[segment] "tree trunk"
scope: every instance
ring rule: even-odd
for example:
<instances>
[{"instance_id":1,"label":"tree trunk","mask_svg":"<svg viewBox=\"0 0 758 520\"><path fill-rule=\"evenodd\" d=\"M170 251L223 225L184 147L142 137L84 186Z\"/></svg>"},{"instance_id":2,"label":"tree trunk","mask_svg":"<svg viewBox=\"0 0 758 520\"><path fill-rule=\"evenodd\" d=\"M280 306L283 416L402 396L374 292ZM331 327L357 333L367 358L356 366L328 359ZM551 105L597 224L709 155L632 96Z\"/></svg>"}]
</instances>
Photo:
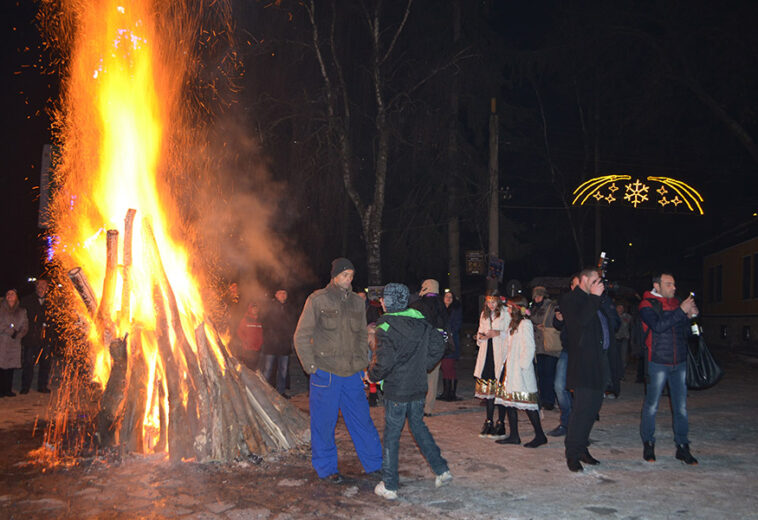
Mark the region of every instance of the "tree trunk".
<instances>
[{"instance_id":1,"label":"tree trunk","mask_svg":"<svg viewBox=\"0 0 758 520\"><path fill-rule=\"evenodd\" d=\"M498 158L498 117L496 113L495 99L491 99L491 112L489 126L489 239L489 259L499 259L499 181ZM498 283L498 279L489 276L489 270L488 268L487 285L487 289L497 289Z\"/></svg>"},{"instance_id":2,"label":"tree trunk","mask_svg":"<svg viewBox=\"0 0 758 520\"><path fill-rule=\"evenodd\" d=\"M459 214L460 183L458 182L459 172L458 142L457 138L458 130L459 97L460 85L460 75L457 71L453 71L450 86L450 110L448 126L448 176L447 180L448 200L448 262L449 286L452 292L459 298L461 297L460 229ZM453 0L452 4L453 10L453 42L456 47L460 39L461 19L461 11L460 0Z\"/></svg>"}]
</instances>

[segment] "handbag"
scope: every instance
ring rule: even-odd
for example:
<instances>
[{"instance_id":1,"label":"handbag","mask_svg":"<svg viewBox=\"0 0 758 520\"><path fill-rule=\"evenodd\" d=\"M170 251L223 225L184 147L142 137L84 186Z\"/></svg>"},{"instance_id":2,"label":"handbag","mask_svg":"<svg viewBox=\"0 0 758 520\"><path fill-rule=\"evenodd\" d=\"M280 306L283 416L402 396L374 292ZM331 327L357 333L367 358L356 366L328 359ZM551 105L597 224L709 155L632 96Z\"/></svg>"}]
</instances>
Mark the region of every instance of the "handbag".
<instances>
[{"instance_id":1,"label":"handbag","mask_svg":"<svg viewBox=\"0 0 758 520\"><path fill-rule=\"evenodd\" d=\"M563 348L560 338L560 331L559 331L553 327L548 327L546 324L547 318L551 313L549 308L545 313L542 324L543 326L542 333L543 331L543 348L546 353L560 353Z\"/></svg>"},{"instance_id":2,"label":"handbag","mask_svg":"<svg viewBox=\"0 0 758 520\"><path fill-rule=\"evenodd\" d=\"M700 336L694 348L688 347L686 379L686 384L689 389L700 390L708 388L716 384L720 380L723 375L723 370L716 362L712 356L705 342L704 338Z\"/></svg>"}]
</instances>

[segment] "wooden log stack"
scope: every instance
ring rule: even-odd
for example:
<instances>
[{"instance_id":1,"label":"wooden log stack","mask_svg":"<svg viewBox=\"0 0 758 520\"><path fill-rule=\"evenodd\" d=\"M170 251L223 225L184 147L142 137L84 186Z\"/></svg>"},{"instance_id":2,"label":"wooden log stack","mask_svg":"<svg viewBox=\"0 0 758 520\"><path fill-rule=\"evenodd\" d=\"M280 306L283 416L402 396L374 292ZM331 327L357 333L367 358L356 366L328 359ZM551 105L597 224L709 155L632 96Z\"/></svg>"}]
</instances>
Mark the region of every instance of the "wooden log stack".
<instances>
[{"instance_id":1,"label":"wooden log stack","mask_svg":"<svg viewBox=\"0 0 758 520\"><path fill-rule=\"evenodd\" d=\"M154 331L146 331L128 321L129 295L121 293L121 328L110 319L112 303L116 300L115 277L119 266L125 279L121 291L128 291L138 282L131 277L131 241L134 210L129 210L125 223L124 266L115 265L118 231L110 230L107 234L106 278L99 303L83 271L77 267L68 272L74 285L111 356L111 372L100 401L95 423L95 437L100 446L120 446L129 451L142 452L168 452L170 460L221 461L238 460L293 448L310 440L309 421L307 416L278 394L258 372L251 371L235 359L221 339L214 325L208 320L197 324L192 337L187 337L182 326L176 298L160 258L160 252L149 222L143 219L143 234L148 252L157 268L152 289L156 326ZM146 341L156 342L162 370L151 371L142 347ZM146 429L148 416L157 406L159 419ZM129 331L120 330L125 322Z\"/></svg>"}]
</instances>

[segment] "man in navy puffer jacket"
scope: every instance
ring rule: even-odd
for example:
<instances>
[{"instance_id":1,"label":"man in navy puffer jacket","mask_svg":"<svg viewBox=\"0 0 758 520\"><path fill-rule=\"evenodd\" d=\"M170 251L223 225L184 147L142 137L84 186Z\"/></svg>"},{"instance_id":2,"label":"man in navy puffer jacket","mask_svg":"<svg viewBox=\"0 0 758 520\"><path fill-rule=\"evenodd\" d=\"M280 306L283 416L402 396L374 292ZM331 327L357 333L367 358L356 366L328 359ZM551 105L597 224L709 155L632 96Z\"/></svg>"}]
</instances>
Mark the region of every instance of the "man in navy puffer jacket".
<instances>
[{"instance_id":1,"label":"man in navy puffer jacket","mask_svg":"<svg viewBox=\"0 0 758 520\"><path fill-rule=\"evenodd\" d=\"M649 462L655 462L654 446L655 442L655 418L661 394L667 382L670 392L673 421L674 439L676 446L676 458L688 464L697 464L697 460L690 454L688 435L688 419L686 405L686 372L689 326L689 319L697 315L698 310L691 295L681 303L675 296L676 289L674 277L668 273L662 273L653 278L653 291L646 291L638 310L642 321L643 337L647 351L648 377L647 391L642 408L640 432L643 443L643 459Z\"/></svg>"}]
</instances>

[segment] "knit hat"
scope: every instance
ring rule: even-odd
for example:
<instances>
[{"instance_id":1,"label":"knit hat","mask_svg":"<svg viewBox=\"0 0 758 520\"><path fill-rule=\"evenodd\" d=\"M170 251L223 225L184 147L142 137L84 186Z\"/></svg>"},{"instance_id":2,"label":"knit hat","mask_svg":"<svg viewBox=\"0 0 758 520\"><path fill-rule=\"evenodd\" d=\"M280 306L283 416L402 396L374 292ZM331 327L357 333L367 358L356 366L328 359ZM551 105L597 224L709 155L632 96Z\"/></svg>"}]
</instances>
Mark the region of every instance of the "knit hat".
<instances>
[{"instance_id":1,"label":"knit hat","mask_svg":"<svg viewBox=\"0 0 758 520\"><path fill-rule=\"evenodd\" d=\"M407 309L409 298L409 288L403 284L397 283L390 283L385 285L382 296L385 308L387 312L397 312Z\"/></svg>"},{"instance_id":2,"label":"knit hat","mask_svg":"<svg viewBox=\"0 0 758 520\"><path fill-rule=\"evenodd\" d=\"M331 274L331 278L334 278L344 271L349 270L355 270L355 269L352 263L349 259L340 257L332 261Z\"/></svg>"},{"instance_id":3,"label":"knit hat","mask_svg":"<svg viewBox=\"0 0 758 520\"><path fill-rule=\"evenodd\" d=\"M433 279L428 279L423 281L419 295L423 296L429 293L435 294L439 294L439 282Z\"/></svg>"}]
</instances>

